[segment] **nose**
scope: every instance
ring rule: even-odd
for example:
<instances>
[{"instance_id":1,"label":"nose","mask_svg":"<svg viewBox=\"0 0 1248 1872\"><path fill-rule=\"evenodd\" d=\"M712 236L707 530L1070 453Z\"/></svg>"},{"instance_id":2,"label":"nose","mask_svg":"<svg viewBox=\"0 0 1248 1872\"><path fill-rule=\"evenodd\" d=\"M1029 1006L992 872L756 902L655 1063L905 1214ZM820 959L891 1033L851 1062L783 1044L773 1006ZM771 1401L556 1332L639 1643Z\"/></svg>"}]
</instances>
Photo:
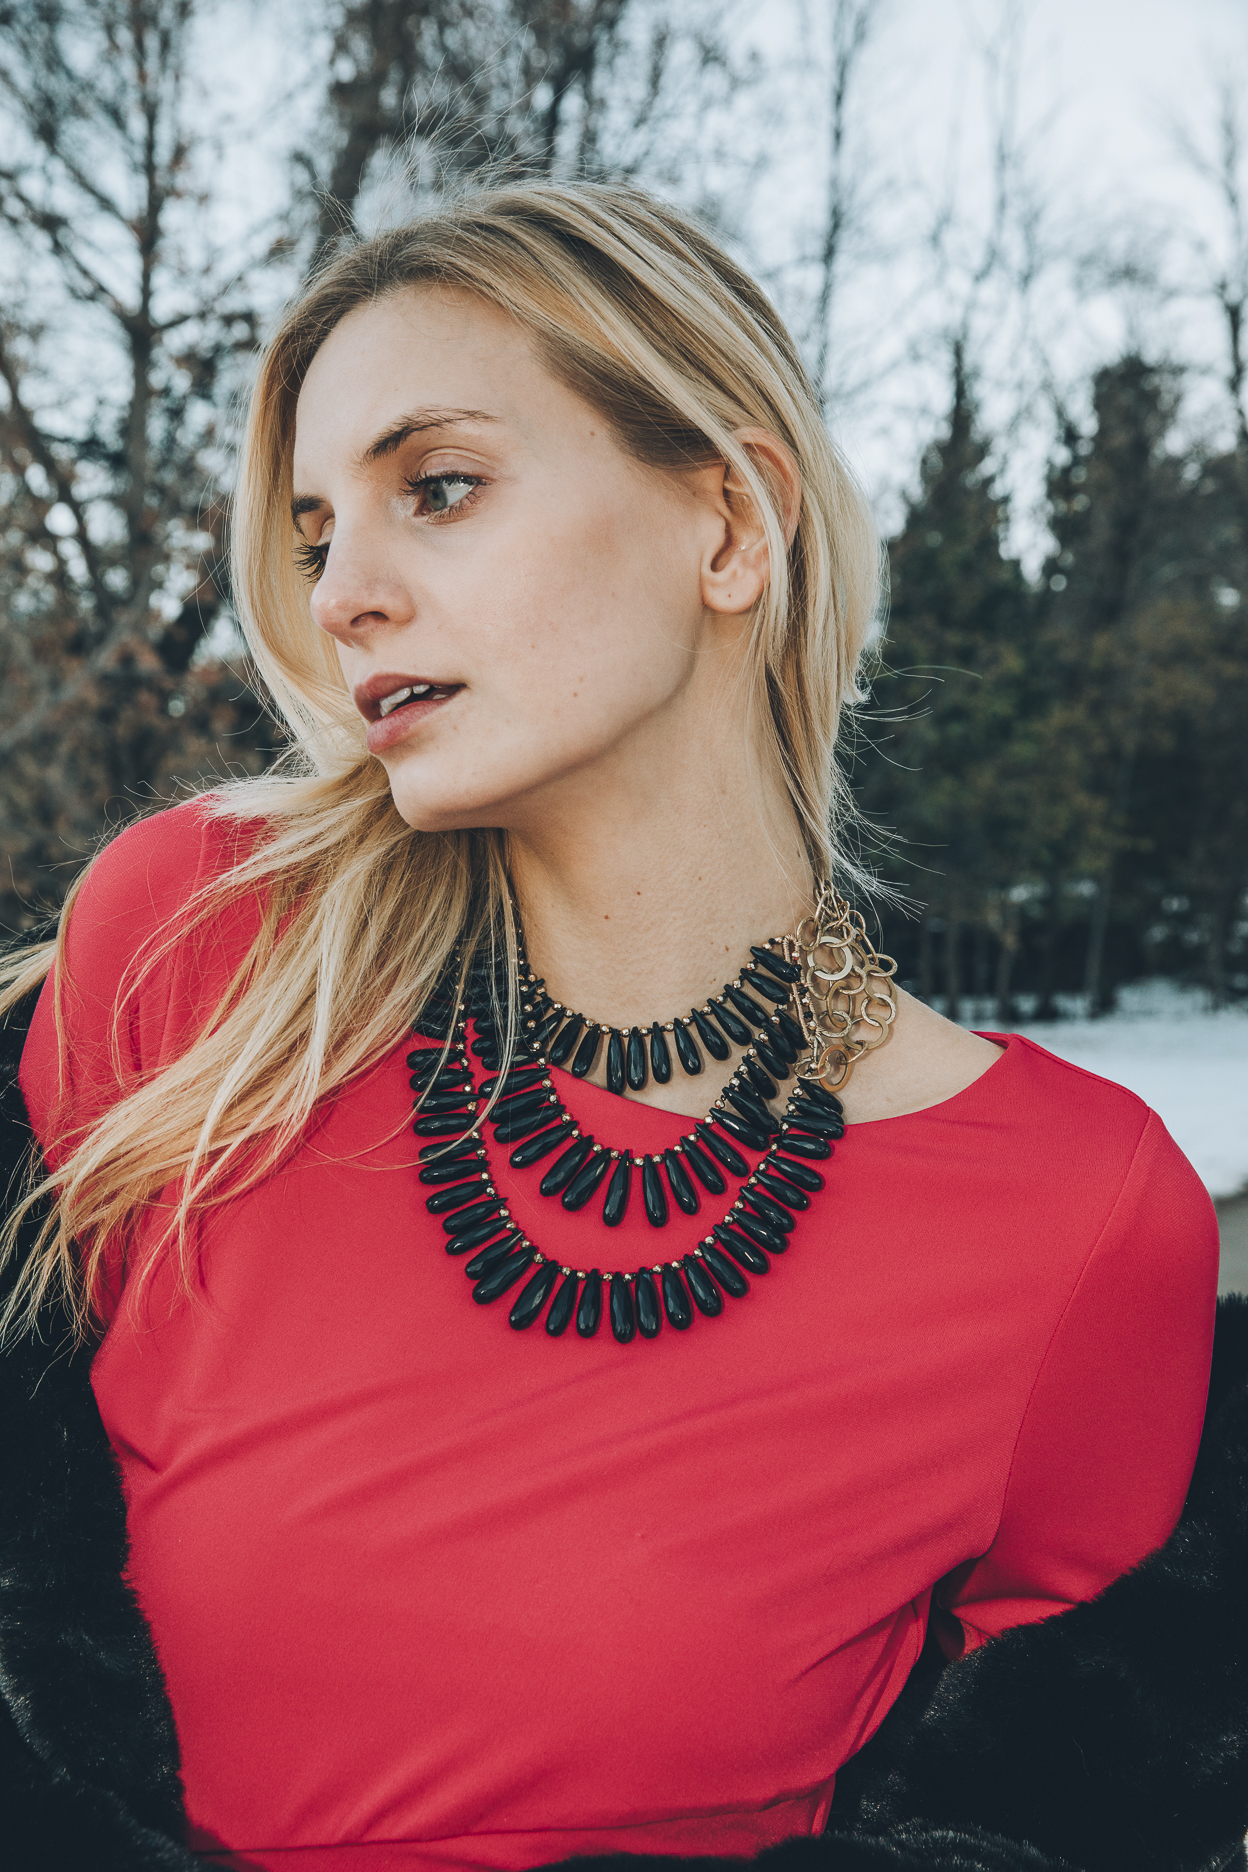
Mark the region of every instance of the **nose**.
<instances>
[{"instance_id":1,"label":"nose","mask_svg":"<svg viewBox=\"0 0 1248 1872\"><path fill-rule=\"evenodd\" d=\"M411 622L416 613L413 598L387 557L382 544L344 531L339 524L332 538L325 566L312 591L310 605L314 622L341 643L353 646L366 633L385 627L399 628Z\"/></svg>"}]
</instances>

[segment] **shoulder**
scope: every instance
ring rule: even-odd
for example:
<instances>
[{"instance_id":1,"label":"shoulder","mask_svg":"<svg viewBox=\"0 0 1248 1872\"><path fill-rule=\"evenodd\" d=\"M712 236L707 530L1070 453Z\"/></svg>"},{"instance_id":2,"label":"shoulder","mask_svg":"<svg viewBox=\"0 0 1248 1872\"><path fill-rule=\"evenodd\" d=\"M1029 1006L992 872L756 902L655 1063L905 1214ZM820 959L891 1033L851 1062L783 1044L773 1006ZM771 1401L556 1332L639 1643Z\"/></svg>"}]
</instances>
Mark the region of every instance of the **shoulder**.
<instances>
[{"instance_id":1,"label":"shoulder","mask_svg":"<svg viewBox=\"0 0 1248 1872\"><path fill-rule=\"evenodd\" d=\"M86 871L70 917L69 929L82 935L97 924L125 924L139 934L163 927L201 886L233 865L244 827L214 812L215 796L208 794L152 814L128 825L104 845Z\"/></svg>"},{"instance_id":2,"label":"shoulder","mask_svg":"<svg viewBox=\"0 0 1248 1872\"><path fill-rule=\"evenodd\" d=\"M205 887L223 878L263 832L263 826L222 815L213 795L205 795L137 821L118 833L93 860L76 890L65 921L61 958L35 1009L21 1062L21 1084L41 1136L67 1116L85 1117L180 1050L195 1027L200 1006L215 999L253 935L257 921L254 895L229 903L186 943L180 940L182 915Z\"/></svg>"}]
</instances>

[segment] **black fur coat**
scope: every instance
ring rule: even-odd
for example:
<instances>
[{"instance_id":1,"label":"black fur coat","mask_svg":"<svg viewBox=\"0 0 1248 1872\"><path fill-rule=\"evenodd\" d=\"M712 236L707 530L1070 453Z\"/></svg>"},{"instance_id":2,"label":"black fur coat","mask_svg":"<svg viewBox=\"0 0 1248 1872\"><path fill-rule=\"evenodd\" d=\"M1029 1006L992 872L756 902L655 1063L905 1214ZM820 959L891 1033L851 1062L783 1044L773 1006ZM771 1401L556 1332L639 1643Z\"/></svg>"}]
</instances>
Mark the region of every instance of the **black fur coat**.
<instances>
[{"instance_id":1,"label":"black fur coat","mask_svg":"<svg viewBox=\"0 0 1248 1872\"><path fill-rule=\"evenodd\" d=\"M1038 1625L1019 1627L951 1666L925 1656L877 1736L839 1775L829 1832L769 1848L756 1863L767 1872L1248 1872L1242 1841L1248 1831L1248 1298L1221 1302L1205 1433L1183 1518L1168 1543L1092 1602ZM90 1348L70 1354L63 1320L49 1313L38 1339L26 1336L0 1357L0 1864L10 1872L190 1872L206 1863L183 1848L178 1743L163 1680L146 1625L121 1575L127 1548L121 1483L89 1388ZM13 1011L0 1036L0 1186L15 1176L32 1140L16 1077L29 1006ZM678 1862L645 1858L639 1872L657 1872ZM604 1872L625 1860L580 1861Z\"/></svg>"}]
</instances>

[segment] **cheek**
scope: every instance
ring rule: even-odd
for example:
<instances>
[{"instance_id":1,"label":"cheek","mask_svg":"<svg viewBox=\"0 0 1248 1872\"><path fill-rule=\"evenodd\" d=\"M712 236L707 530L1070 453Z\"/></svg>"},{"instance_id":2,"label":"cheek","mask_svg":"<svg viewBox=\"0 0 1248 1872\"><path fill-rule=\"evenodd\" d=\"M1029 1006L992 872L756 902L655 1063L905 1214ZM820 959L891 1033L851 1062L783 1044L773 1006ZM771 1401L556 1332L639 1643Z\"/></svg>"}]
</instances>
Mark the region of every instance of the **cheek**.
<instances>
[{"instance_id":1,"label":"cheek","mask_svg":"<svg viewBox=\"0 0 1248 1872\"><path fill-rule=\"evenodd\" d=\"M613 507L578 513L575 522L531 534L501 561L480 594L484 641L496 652L483 672L492 700L522 706L527 720L548 719L576 704L576 715L608 722L653 706L685 680L702 618L699 583L667 524L645 525L645 517L619 516Z\"/></svg>"}]
</instances>

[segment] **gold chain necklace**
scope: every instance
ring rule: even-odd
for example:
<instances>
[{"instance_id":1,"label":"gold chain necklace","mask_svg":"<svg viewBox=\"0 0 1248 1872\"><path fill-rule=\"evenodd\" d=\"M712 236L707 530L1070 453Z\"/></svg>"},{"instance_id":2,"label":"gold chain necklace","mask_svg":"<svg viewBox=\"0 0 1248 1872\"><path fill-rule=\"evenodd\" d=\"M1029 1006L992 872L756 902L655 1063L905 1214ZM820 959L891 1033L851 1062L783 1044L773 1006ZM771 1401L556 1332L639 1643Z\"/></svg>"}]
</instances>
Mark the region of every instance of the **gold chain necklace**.
<instances>
[{"instance_id":1,"label":"gold chain necklace","mask_svg":"<svg viewBox=\"0 0 1248 1872\"><path fill-rule=\"evenodd\" d=\"M830 1093L840 1094L860 1057L887 1041L897 1012L894 958L879 954L869 940L862 915L852 909L829 882L819 885L815 914L801 922L793 942L802 977L796 999L800 1023L810 1052L809 1076L819 1079Z\"/></svg>"}]
</instances>

